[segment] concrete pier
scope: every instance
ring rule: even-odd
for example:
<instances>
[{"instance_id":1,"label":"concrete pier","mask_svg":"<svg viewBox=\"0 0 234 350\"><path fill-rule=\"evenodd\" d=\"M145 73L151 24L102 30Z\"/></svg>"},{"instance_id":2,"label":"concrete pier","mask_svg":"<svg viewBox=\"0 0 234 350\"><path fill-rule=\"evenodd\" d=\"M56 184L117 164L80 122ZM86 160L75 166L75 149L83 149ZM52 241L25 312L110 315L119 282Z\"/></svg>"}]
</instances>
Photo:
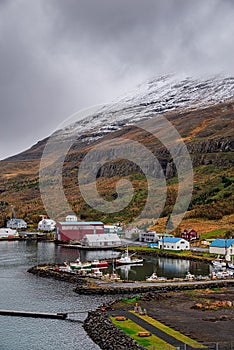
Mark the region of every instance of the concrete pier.
<instances>
[{"instance_id":1,"label":"concrete pier","mask_svg":"<svg viewBox=\"0 0 234 350\"><path fill-rule=\"evenodd\" d=\"M67 313L52 313L34 312L23 311L9 310L0 310L0 315L7 316L27 317L39 318L58 319L66 319L68 315Z\"/></svg>"}]
</instances>

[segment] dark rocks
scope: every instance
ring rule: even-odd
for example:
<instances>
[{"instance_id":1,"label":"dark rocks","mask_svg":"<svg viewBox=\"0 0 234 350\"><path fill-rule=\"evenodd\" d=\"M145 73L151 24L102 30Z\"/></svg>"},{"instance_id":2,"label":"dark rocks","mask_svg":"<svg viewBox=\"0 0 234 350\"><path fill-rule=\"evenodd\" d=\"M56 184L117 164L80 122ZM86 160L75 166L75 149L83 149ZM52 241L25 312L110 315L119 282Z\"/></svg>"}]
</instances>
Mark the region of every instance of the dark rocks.
<instances>
[{"instance_id":1,"label":"dark rocks","mask_svg":"<svg viewBox=\"0 0 234 350\"><path fill-rule=\"evenodd\" d=\"M57 271L55 270L51 267L51 268L47 266L34 266L29 269L28 272L40 277L48 278L52 278L58 280L75 284L83 285L87 285L88 284L87 280L83 277L73 274L66 272Z\"/></svg>"},{"instance_id":2,"label":"dark rocks","mask_svg":"<svg viewBox=\"0 0 234 350\"><path fill-rule=\"evenodd\" d=\"M101 349L106 350L144 350L145 348L141 346L131 338L124 333L123 331L118 329L111 321L106 313L98 310L93 312L89 312L83 326L85 330L90 337L95 343L99 345Z\"/></svg>"}]
</instances>

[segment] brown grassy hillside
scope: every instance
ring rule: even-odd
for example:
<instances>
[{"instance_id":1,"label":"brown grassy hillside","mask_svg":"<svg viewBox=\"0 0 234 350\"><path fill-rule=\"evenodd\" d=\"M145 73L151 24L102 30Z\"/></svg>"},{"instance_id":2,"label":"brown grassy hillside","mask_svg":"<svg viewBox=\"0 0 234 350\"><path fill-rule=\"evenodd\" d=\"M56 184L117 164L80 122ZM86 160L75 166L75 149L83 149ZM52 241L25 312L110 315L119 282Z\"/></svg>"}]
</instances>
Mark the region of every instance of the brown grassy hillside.
<instances>
[{"instance_id":1,"label":"brown grassy hillside","mask_svg":"<svg viewBox=\"0 0 234 350\"><path fill-rule=\"evenodd\" d=\"M233 183L234 179L233 168L233 154L234 104L230 102L203 109L199 109L184 113L168 113L167 117L177 129L184 140L192 157L194 169L194 186L193 197L188 211L181 227L195 227L201 232L217 229L233 229ZM134 164L125 161L111 162L102 167L97 180L99 193L107 200L113 200L116 196L115 183L120 178L126 178L131 180L135 190L133 199L127 209L115 214L103 214L94 210L87 205L81 197L77 183L77 173L80 161L92 146L106 139L114 139L119 136L138 141L142 143L156 155L162 166L167 177L167 184L168 188L166 205L157 224L158 229L162 229L166 219L172 210L177 194L177 179L170 156L163 146L149 134L144 131L129 126L110 134L90 144L82 143L78 140L73 146L65 159L63 182L66 195L73 208L82 219L99 219L109 223L119 221L130 222L137 216L144 206L147 195L147 186L145 177ZM11 206L14 206L18 216L30 221L34 220L35 216L45 213L40 196L38 181L38 175L40 158L47 139L41 141L30 149L18 155L0 162L0 201L1 205L0 222L3 226L5 219L11 215ZM154 207L142 223L153 224Z\"/></svg>"}]
</instances>

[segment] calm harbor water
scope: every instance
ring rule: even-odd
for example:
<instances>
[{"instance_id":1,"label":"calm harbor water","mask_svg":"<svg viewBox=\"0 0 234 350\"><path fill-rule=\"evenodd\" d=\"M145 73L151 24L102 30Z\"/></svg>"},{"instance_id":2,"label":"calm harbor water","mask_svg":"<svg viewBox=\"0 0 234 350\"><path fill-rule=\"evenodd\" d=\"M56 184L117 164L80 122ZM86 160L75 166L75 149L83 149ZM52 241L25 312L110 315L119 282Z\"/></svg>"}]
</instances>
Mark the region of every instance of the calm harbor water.
<instances>
[{"instance_id":1,"label":"calm harbor water","mask_svg":"<svg viewBox=\"0 0 234 350\"><path fill-rule=\"evenodd\" d=\"M99 349L85 333L79 320L84 320L86 316L86 311L95 309L101 304L111 299L111 297L83 296L73 293L73 286L67 283L50 279L39 278L26 272L31 266L43 263L51 263L69 261L74 261L78 256L77 250L62 248L51 243L28 241L24 242L0 242L0 309L10 309L30 311L53 312L80 311L80 314L71 315L69 320L51 320L0 316L0 350L7 350L58 350L75 349L92 350ZM206 264L181 260L147 257L144 266L123 266L117 270L122 278L133 280L143 280L154 272L157 272L158 276L173 277L180 277L185 275L187 271L196 274L208 275L210 267ZM116 257L116 252L81 252L80 258L84 261L88 260Z\"/></svg>"}]
</instances>

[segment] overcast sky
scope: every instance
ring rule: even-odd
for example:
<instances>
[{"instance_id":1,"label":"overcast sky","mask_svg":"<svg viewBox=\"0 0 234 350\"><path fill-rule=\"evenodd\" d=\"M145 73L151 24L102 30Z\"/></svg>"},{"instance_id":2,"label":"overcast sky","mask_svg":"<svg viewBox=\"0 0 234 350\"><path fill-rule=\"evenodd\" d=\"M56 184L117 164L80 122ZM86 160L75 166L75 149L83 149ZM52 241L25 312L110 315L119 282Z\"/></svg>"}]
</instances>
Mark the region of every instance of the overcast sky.
<instances>
[{"instance_id":1,"label":"overcast sky","mask_svg":"<svg viewBox=\"0 0 234 350\"><path fill-rule=\"evenodd\" d=\"M234 76L234 0L76 0L0 0L0 109L1 116L0 139L0 159L17 153L50 134L66 118L82 108L109 101L133 88L138 84L152 77L168 73L184 73L191 76L209 74L223 73Z\"/></svg>"}]
</instances>

